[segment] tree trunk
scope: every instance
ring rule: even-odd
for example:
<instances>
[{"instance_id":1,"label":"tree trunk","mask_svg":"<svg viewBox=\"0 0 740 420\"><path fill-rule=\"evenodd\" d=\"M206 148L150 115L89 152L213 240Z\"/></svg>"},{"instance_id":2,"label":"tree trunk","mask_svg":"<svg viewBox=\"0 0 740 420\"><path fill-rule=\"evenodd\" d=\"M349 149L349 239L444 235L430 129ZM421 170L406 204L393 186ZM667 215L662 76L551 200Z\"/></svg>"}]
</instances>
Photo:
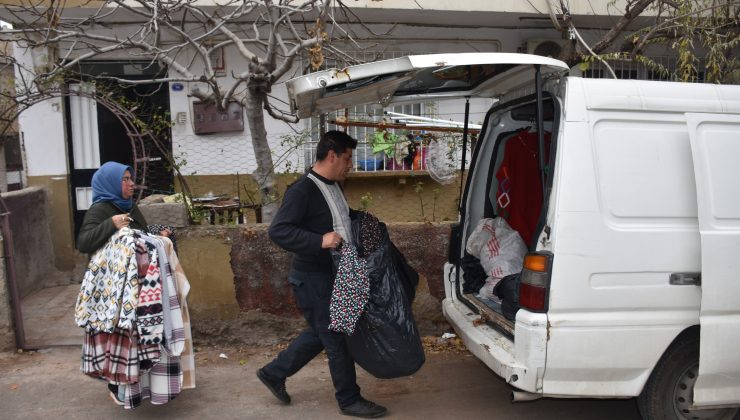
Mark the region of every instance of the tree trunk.
<instances>
[{"instance_id":1,"label":"tree trunk","mask_svg":"<svg viewBox=\"0 0 740 420\"><path fill-rule=\"evenodd\" d=\"M264 102L266 94L260 89L248 89L248 93L246 99L246 114L252 141L252 145L257 163L257 168L252 175L254 180L258 184L262 203L262 222L268 223L272 220L278 209L277 196L277 192L275 185L274 166L270 148L267 141L267 135L264 123L264 115L262 106Z\"/></svg>"}]
</instances>

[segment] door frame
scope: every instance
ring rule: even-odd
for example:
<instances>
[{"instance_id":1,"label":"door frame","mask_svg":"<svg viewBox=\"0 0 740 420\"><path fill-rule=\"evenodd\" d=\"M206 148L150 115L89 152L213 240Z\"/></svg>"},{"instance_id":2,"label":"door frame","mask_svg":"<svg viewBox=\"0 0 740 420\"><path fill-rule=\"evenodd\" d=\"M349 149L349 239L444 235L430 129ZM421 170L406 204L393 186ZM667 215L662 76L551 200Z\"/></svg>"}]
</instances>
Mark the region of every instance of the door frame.
<instances>
[{"instance_id":1,"label":"door frame","mask_svg":"<svg viewBox=\"0 0 740 420\"><path fill-rule=\"evenodd\" d=\"M740 185L736 171L735 159L740 153L740 115L687 113L686 118L689 134L696 185L699 228L701 240L701 288L699 372L694 389L694 406L702 408L734 406L740 404L740 352L735 350L740 347L740 262L736 253L740 250Z\"/></svg>"}]
</instances>

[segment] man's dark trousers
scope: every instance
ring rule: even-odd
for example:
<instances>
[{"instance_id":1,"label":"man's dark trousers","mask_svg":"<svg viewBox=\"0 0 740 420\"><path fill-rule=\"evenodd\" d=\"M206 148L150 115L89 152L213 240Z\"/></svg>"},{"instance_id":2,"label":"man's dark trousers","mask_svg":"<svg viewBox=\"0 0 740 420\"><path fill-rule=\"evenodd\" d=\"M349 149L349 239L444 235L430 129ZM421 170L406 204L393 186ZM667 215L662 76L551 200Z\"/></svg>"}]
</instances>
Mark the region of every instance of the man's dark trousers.
<instances>
[{"instance_id":1,"label":"man's dark trousers","mask_svg":"<svg viewBox=\"0 0 740 420\"><path fill-rule=\"evenodd\" d=\"M292 270L288 279L292 287L297 303L309 325L291 344L263 369L270 379L283 379L293 375L325 349L328 356L329 369L336 392L335 396L341 409L359 401L360 389L356 382L356 374L354 361L347 349L343 334L329 331L328 327L330 322L329 308L333 284L333 274L317 272L311 273Z\"/></svg>"}]
</instances>

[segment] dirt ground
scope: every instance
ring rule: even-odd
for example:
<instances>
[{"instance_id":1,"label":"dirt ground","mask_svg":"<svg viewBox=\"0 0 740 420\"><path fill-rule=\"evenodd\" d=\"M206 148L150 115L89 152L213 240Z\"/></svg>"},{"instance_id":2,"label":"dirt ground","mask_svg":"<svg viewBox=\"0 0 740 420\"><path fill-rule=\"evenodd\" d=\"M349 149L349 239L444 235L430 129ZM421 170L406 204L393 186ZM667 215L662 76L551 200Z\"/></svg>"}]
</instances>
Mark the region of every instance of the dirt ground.
<instances>
[{"instance_id":1,"label":"dirt ground","mask_svg":"<svg viewBox=\"0 0 740 420\"><path fill-rule=\"evenodd\" d=\"M0 353L0 417L4 419L131 419L168 418L191 419L215 418L226 419L294 419L298 420L348 418L338 414L325 356L320 355L287 382L287 386L294 402L288 406L281 405L255 377L254 372L272 358L283 346L198 346L196 354L197 389L184 391L178 398L163 406L155 406L145 402L135 410L125 410L110 401L104 384L83 375L79 370L80 347L75 346L57 347L22 353ZM638 419L634 401L566 400L541 400L533 402L512 404L508 401L510 389L505 383L455 341L428 336L425 340L427 360L421 370L412 376L391 380L376 379L358 368L358 382L365 397L388 407L391 418L428 420L457 418L468 419Z\"/></svg>"}]
</instances>

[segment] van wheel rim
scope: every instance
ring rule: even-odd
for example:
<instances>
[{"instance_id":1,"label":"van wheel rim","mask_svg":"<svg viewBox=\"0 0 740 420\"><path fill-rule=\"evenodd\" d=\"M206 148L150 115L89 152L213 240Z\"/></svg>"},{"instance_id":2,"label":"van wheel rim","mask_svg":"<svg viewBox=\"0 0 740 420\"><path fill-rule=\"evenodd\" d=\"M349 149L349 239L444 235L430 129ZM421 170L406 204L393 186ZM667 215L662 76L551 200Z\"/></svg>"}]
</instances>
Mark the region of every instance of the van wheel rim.
<instances>
[{"instance_id":1,"label":"van wheel rim","mask_svg":"<svg viewBox=\"0 0 740 420\"><path fill-rule=\"evenodd\" d=\"M726 409L695 410L691 408L693 401L693 391L697 378L699 365L697 363L684 371L680 376L674 391L674 408L677 418L689 420L704 420L723 419L726 413Z\"/></svg>"}]
</instances>

